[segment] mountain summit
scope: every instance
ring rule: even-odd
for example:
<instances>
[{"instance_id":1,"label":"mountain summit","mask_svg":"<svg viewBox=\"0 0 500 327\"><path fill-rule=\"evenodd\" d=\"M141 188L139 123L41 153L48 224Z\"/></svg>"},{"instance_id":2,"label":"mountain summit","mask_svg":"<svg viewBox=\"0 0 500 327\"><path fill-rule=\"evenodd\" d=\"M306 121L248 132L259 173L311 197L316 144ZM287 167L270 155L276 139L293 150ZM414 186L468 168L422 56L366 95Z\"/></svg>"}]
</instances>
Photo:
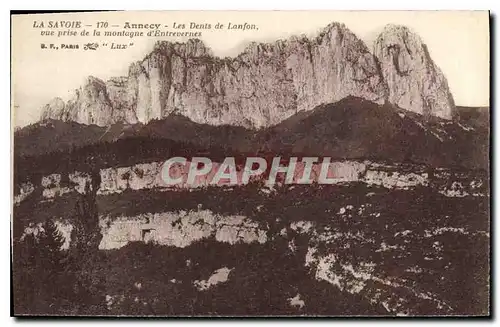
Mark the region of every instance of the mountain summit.
<instances>
[{"instance_id":1,"label":"mountain summit","mask_svg":"<svg viewBox=\"0 0 500 327\"><path fill-rule=\"evenodd\" d=\"M444 76L431 60L425 44L405 27L388 26L376 40L373 55L364 43L343 24L331 23L315 37L294 36L289 39L266 44L250 43L243 52L234 58L216 58L201 40L193 39L184 43L158 42L153 51L142 60L131 65L127 77L113 78L105 82L91 77L83 87L76 91L74 97L66 103L59 99L52 101L43 108L41 119L53 119L105 126L118 122L134 123L139 122L146 123L154 119L160 119L173 113L183 115L195 122L216 125L228 124L253 128L261 128L277 124L298 112L310 110L322 104L335 102L349 96L355 96L381 104L389 102L420 114L427 114L449 119L453 116L454 104Z\"/></svg>"},{"instance_id":2,"label":"mountain summit","mask_svg":"<svg viewBox=\"0 0 500 327\"><path fill-rule=\"evenodd\" d=\"M406 27L398 25L387 25L375 41L374 48L374 54L379 60L383 77L388 86L389 93L388 98L389 102L423 115L431 115L451 120L455 113L455 105L445 77L439 68L435 64L430 56L428 49L419 36Z\"/></svg>"}]
</instances>

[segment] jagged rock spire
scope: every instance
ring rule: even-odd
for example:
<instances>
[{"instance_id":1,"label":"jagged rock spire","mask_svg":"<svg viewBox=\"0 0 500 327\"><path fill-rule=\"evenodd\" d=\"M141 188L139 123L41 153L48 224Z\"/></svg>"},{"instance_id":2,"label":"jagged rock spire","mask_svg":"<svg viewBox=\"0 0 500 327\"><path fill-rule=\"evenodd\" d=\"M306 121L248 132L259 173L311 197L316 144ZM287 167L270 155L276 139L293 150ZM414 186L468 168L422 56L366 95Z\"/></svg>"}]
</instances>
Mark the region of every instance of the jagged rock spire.
<instances>
[{"instance_id":1,"label":"jagged rock spire","mask_svg":"<svg viewBox=\"0 0 500 327\"><path fill-rule=\"evenodd\" d=\"M428 48L418 35L414 33L407 27L398 25L387 25L376 39L374 46L374 54L379 59L382 75L389 89L388 101L402 108L416 112L420 114L436 116L450 120L454 116L455 105L444 75L431 59Z\"/></svg>"}]
</instances>

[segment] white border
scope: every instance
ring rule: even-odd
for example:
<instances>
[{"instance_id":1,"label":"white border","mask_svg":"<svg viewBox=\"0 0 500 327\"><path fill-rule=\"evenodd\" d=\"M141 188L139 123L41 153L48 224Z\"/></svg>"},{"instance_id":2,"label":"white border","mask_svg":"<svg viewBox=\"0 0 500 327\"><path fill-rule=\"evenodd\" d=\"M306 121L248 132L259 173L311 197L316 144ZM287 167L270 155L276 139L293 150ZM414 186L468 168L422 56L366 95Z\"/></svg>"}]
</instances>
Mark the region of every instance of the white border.
<instances>
[{"instance_id":1,"label":"white border","mask_svg":"<svg viewBox=\"0 0 500 327\"><path fill-rule=\"evenodd\" d=\"M12 4L16 7L7 7L8 2L3 0L1 15L3 28L0 30L2 63L0 73L2 84L1 90L4 103L3 116L0 120L0 143L4 157L0 162L3 174L3 181L0 189L1 217L3 219L2 234L3 245L0 249L2 269L1 274L1 327L16 323L10 316L10 222L11 203L10 178L11 174L10 162L7 158L10 154L10 34L6 25L10 25L10 14L6 11L11 9L22 10L34 9L51 10L100 10L104 9L127 10L307 10L455 10L492 10L493 15L498 13L499 0L449 1L425 0L412 1L390 0L365 0L333 1L307 0L297 1L289 0L285 1L255 0L243 2L226 0L222 1L184 0L176 2L135 0L114 2L101 0L73 1L52 0L34 1L15 0ZM455 325L458 321L453 320L444 322L436 321L409 321L413 323L424 323L428 326L442 324ZM75 322L64 321L60 323L86 325L95 324L96 321ZM494 312L498 315L498 293L494 289L495 305ZM265 325L284 322L245 322L245 324ZM390 321L369 321L370 324L384 325ZM493 278L496 286L499 281L497 268ZM499 204L499 198L496 193L493 202ZM342 321L325 321L324 323L346 323ZM498 264L498 253L494 251L494 259ZM499 94L497 83L492 93ZM108 321L113 324L123 324L123 321ZM54 321L40 322L47 325L53 325ZM495 114L495 125L499 122L499 115ZM164 323L182 323L172 319ZM498 143L492 151L498 153ZM495 130L494 137L498 136L499 131ZM129 322L125 324L139 324L139 322ZM348 323L361 324L357 321L352 321ZM236 321L224 321L231 324ZM480 324L480 320L471 324ZM496 102L491 104L496 109ZM499 179L496 173L495 182ZM214 323L225 323L219 320ZM36 322L24 323L29 325ZM403 322L398 319L397 323ZM312 321L302 321L308 323ZM494 74L496 76L496 68Z\"/></svg>"}]
</instances>

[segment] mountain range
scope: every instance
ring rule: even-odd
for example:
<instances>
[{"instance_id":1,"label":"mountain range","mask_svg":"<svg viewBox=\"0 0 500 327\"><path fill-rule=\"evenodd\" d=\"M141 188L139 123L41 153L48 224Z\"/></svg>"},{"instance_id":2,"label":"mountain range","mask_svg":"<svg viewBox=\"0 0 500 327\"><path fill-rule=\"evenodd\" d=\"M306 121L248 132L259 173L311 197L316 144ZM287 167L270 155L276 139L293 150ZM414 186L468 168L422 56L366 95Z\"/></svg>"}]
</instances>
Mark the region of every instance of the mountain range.
<instances>
[{"instance_id":1,"label":"mountain range","mask_svg":"<svg viewBox=\"0 0 500 327\"><path fill-rule=\"evenodd\" d=\"M68 102L56 97L42 108L41 120L50 119L76 122L89 125L108 126L117 123L147 123L155 119L161 119L173 114L180 114L197 123L215 125L231 125L257 129L275 125L297 113L311 110L320 105L336 102L348 96L360 97L378 104L390 104L422 115L451 119L456 115L456 108L445 77L433 61L426 45L419 36L406 27L397 25L387 25L376 39L372 50L343 24L331 23L315 37L297 36L271 43L250 43L243 52L233 58L219 58L200 40L192 39L184 43L158 42L152 51L143 60L130 64L128 76L115 77L104 81L90 75Z\"/></svg>"}]
</instances>

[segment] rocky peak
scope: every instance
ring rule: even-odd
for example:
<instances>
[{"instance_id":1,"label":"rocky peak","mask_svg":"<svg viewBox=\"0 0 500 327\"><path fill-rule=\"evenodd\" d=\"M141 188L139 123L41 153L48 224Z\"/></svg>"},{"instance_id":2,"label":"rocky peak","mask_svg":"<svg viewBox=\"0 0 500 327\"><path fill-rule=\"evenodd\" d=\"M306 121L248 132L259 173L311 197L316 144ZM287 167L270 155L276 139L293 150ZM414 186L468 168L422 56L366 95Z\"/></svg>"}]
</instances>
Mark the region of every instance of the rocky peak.
<instances>
[{"instance_id":1,"label":"rocky peak","mask_svg":"<svg viewBox=\"0 0 500 327\"><path fill-rule=\"evenodd\" d=\"M416 112L420 114L436 116L450 120L455 114L455 105L445 77L441 71L435 64L431 58L427 47L420 37L405 26L395 25L387 25L376 39L374 46L374 54L379 59L382 75L389 89L388 101L402 108Z\"/></svg>"},{"instance_id":2,"label":"rocky peak","mask_svg":"<svg viewBox=\"0 0 500 327\"><path fill-rule=\"evenodd\" d=\"M41 120L54 119L65 121L73 121L85 124L93 124L101 126L106 126L121 121L134 122L134 115L126 115L128 105L127 100L128 94L124 88L127 84L127 77L115 77L106 82L93 76L88 76L85 80L82 86L74 91L73 95L66 103L60 98L56 98L48 104L44 106L41 116Z\"/></svg>"},{"instance_id":3,"label":"rocky peak","mask_svg":"<svg viewBox=\"0 0 500 327\"><path fill-rule=\"evenodd\" d=\"M94 101L96 100L102 102L106 101L107 94L106 83L100 79L92 76L88 76L85 81L85 82L81 88L75 90L76 98L79 100L90 101Z\"/></svg>"},{"instance_id":4,"label":"rocky peak","mask_svg":"<svg viewBox=\"0 0 500 327\"><path fill-rule=\"evenodd\" d=\"M198 39L190 39L185 43L174 42L164 41L157 41L153 49L152 54L161 54L166 56L170 56L174 54L184 58L194 58L208 56L212 56L211 49L204 44L202 40Z\"/></svg>"},{"instance_id":5,"label":"rocky peak","mask_svg":"<svg viewBox=\"0 0 500 327\"><path fill-rule=\"evenodd\" d=\"M347 28L345 24L334 22L323 28L315 39L316 44L321 44L324 42L329 42L338 46L352 46L357 49L362 48L365 52L369 52L367 47L362 40L357 37L354 33Z\"/></svg>"},{"instance_id":6,"label":"rocky peak","mask_svg":"<svg viewBox=\"0 0 500 327\"><path fill-rule=\"evenodd\" d=\"M63 119L65 112L65 102L59 97L57 97L53 99L47 104L42 108L42 112L40 118L40 120L47 120L53 118L60 118L61 120L65 120L67 119Z\"/></svg>"}]
</instances>

